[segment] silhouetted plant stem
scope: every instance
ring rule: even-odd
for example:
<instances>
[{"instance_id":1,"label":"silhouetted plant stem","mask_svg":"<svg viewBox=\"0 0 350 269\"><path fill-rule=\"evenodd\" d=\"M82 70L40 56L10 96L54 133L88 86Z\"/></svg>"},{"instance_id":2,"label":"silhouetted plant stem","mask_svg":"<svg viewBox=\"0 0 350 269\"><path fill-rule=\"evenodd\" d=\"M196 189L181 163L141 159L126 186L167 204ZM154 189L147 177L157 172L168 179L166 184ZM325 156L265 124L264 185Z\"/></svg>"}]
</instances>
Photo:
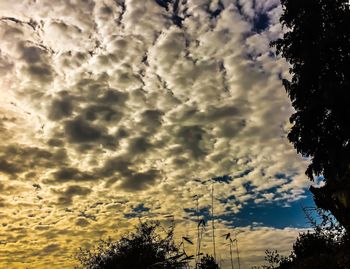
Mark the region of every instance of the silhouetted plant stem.
<instances>
[{"instance_id":1,"label":"silhouetted plant stem","mask_svg":"<svg viewBox=\"0 0 350 269\"><path fill-rule=\"evenodd\" d=\"M233 244L231 237L230 239L230 253L231 265L231 269L234 269L233 257L232 250L232 242Z\"/></svg>"},{"instance_id":2,"label":"silhouetted plant stem","mask_svg":"<svg viewBox=\"0 0 350 269\"><path fill-rule=\"evenodd\" d=\"M215 262L216 260L216 255L215 238L215 233L214 216L214 187L212 183L212 190L211 194L212 202L212 231L213 247L213 251Z\"/></svg>"},{"instance_id":3,"label":"silhouetted plant stem","mask_svg":"<svg viewBox=\"0 0 350 269\"><path fill-rule=\"evenodd\" d=\"M201 254L201 244L203 236L203 234L205 227L205 222L203 218L201 221L200 219L200 222L198 226L201 226L200 231L199 243L198 250L198 258Z\"/></svg>"},{"instance_id":4,"label":"silhouetted plant stem","mask_svg":"<svg viewBox=\"0 0 350 269\"><path fill-rule=\"evenodd\" d=\"M197 238L196 251L195 255L196 253L195 262L195 268L197 269L198 260L199 256L200 242L200 228L199 211L199 200L197 195L195 196L196 200L197 217Z\"/></svg>"},{"instance_id":5,"label":"silhouetted plant stem","mask_svg":"<svg viewBox=\"0 0 350 269\"><path fill-rule=\"evenodd\" d=\"M238 268L240 269L240 263L239 252L238 245L237 234L235 234L236 249L237 254Z\"/></svg>"},{"instance_id":6,"label":"silhouetted plant stem","mask_svg":"<svg viewBox=\"0 0 350 269\"><path fill-rule=\"evenodd\" d=\"M233 239L232 241L231 234L230 232L224 235L225 236L225 240L229 240L230 253L231 269L234 269L233 255L232 250L232 245L234 241Z\"/></svg>"}]
</instances>

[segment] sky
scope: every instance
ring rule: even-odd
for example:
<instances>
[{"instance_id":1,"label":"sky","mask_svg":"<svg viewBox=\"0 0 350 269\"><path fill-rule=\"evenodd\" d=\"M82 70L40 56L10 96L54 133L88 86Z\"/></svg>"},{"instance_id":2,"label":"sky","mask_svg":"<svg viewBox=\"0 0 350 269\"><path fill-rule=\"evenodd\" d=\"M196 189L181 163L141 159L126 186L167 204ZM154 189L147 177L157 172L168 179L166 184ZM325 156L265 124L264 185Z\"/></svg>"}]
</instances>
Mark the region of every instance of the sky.
<instances>
[{"instance_id":1,"label":"sky","mask_svg":"<svg viewBox=\"0 0 350 269\"><path fill-rule=\"evenodd\" d=\"M72 268L76 262L73 257L78 248L94 245L102 238L116 237L132 229L140 220L158 220L164 225L168 225L169 215L174 215L177 236L196 237L196 196L201 217L209 219L211 210L211 190L213 186L217 252L223 269L230 268L228 246L222 235L228 232L237 233L242 269L263 263L265 249L275 249L287 254L299 232L304 231L308 226L301 208L313 203L308 190L309 182L304 173L308 161L298 155L286 137L290 126L289 117L293 111L280 79L289 77L288 64L269 47L269 42L281 36L283 31L278 19L282 10L278 0L187 0L176 1L154 0L0 0L0 267L9 269ZM207 227L203 249L212 254L210 231Z\"/></svg>"}]
</instances>

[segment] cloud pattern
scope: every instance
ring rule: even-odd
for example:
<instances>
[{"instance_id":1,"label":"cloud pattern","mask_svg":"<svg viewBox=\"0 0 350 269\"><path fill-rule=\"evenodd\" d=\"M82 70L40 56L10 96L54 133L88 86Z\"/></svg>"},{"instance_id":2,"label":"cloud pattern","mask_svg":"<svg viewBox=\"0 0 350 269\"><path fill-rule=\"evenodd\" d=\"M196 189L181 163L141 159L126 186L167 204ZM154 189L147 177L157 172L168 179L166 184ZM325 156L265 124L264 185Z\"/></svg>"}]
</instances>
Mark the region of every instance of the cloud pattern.
<instances>
[{"instance_id":1,"label":"cloud pattern","mask_svg":"<svg viewBox=\"0 0 350 269\"><path fill-rule=\"evenodd\" d=\"M281 10L278 0L259 1L251 0L198 0L184 1L138 0L72 1L27 0L23 1L0 1L0 88L0 138L0 167L1 213L0 240L6 248L0 247L0 263L9 268L25 268L29 264L35 268L42 268L46 265L57 268L70 264L72 251L82 242L89 244L100 237L125 231L137 222L138 217L166 220L166 215L173 214L182 231L191 231L193 215L183 208L194 208L193 196L198 194L200 207L204 210L210 203L210 186L215 186L218 229L232 228L233 223L226 220L244 208L247 203L267 203L273 201L285 205L305 197L304 190L309 184L303 173L307 161L296 154L286 138L289 126L288 118L292 110L279 78L288 76L288 65L269 48L269 42L281 35L282 29L278 21ZM283 244L280 248L287 250L298 229L278 230L271 227L241 227L245 263L260 262L266 244ZM260 245L254 248L248 238L260 238ZM275 241L265 234L278 233ZM133 211L142 204L147 210Z\"/></svg>"}]
</instances>

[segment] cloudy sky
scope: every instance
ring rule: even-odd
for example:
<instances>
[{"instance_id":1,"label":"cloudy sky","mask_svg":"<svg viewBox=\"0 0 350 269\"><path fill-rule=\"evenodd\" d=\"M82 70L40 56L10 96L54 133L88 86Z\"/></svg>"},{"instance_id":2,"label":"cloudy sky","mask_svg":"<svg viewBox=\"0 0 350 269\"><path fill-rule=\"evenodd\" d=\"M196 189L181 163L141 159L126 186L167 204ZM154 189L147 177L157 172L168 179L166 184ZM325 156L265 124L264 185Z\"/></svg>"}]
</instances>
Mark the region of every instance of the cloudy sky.
<instances>
[{"instance_id":1,"label":"cloudy sky","mask_svg":"<svg viewBox=\"0 0 350 269\"><path fill-rule=\"evenodd\" d=\"M286 137L290 125L288 119L293 110L281 84L281 78L288 77L288 65L269 48L269 42L279 37L282 31L279 21L281 10L278 0L61 0L0 0L0 260L0 267L9 269L72 268L75 262L72 257L79 246L94 245L100 238L115 237L132 228L141 218L166 221L169 214L174 215L177 225L177 236L185 235L193 238L196 229L195 196L197 194L201 217L209 218L211 199L211 187L214 187L218 253L224 269L228 268L228 246L221 235L230 231L238 233L243 269L263 262L264 250L270 248L288 252L299 231L307 227L301 208L312 200L307 193L308 181L304 173L307 161L296 154ZM211 242L207 235L204 248L211 254Z\"/></svg>"}]
</instances>

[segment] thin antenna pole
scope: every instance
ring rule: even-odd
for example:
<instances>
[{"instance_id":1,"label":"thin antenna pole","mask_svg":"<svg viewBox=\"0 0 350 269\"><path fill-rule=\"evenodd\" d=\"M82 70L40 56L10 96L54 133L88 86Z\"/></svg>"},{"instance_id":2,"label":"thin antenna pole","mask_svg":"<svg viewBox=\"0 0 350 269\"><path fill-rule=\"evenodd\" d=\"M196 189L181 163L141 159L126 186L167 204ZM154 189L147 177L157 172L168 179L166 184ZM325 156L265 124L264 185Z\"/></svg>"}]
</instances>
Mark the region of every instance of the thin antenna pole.
<instances>
[{"instance_id":1,"label":"thin antenna pole","mask_svg":"<svg viewBox=\"0 0 350 269\"><path fill-rule=\"evenodd\" d=\"M239 269L240 269L240 263L239 252L238 245L237 234L235 234L236 247L237 257L238 265Z\"/></svg>"},{"instance_id":2,"label":"thin antenna pole","mask_svg":"<svg viewBox=\"0 0 350 269\"><path fill-rule=\"evenodd\" d=\"M200 230L199 223L200 225L199 214L199 200L197 194L196 196L196 200L197 216L197 242L196 247L195 264L195 268L197 269L198 261L199 257L200 241Z\"/></svg>"},{"instance_id":3,"label":"thin antenna pole","mask_svg":"<svg viewBox=\"0 0 350 269\"><path fill-rule=\"evenodd\" d=\"M203 225L200 230L200 237L199 242L198 255L200 254L201 248L201 242L203 237L203 233L204 227ZM199 256L198 257L199 259Z\"/></svg>"},{"instance_id":4,"label":"thin antenna pole","mask_svg":"<svg viewBox=\"0 0 350 269\"><path fill-rule=\"evenodd\" d=\"M234 269L233 257L232 250L232 240L230 237L230 251L231 265L231 269Z\"/></svg>"},{"instance_id":5,"label":"thin antenna pole","mask_svg":"<svg viewBox=\"0 0 350 269\"><path fill-rule=\"evenodd\" d=\"M213 246L214 258L216 262L216 255L215 238L215 233L214 216L214 187L212 183L212 191L211 195L212 201L212 230Z\"/></svg>"}]
</instances>

